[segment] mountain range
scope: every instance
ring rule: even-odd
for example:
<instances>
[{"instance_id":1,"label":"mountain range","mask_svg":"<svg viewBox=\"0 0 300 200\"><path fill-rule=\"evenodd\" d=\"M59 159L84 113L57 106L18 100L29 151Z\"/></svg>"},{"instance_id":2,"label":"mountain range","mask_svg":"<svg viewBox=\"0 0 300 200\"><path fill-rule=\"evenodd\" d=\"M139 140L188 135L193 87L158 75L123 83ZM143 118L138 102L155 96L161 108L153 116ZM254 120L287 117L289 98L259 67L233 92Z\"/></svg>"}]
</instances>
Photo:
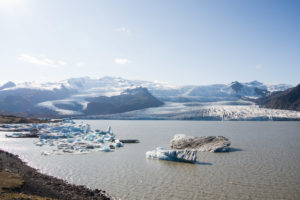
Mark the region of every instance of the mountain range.
<instances>
[{"instance_id":1,"label":"mountain range","mask_svg":"<svg viewBox=\"0 0 300 200\"><path fill-rule=\"evenodd\" d=\"M0 110L10 112L26 113L35 116L53 117L72 116L118 116L136 112L145 112L140 118L147 118L149 109L161 114L166 113L165 109L170 110L174 113L180 114L182 110L190 109L194 112L203 109L208 106L248 106L252 106L259 101L256 99L266 98L280 91L284 91L294 86L283 84L275 84L277 85L266 84L256 81L242 83L237 81L227 84L217 84L201 86L196 85L178 86L165 83L135 80L129 80L117 77L105 77L97 79L92 79L88 77L74 78L56 82L38 83L32 82L18 83L8 82L0 87Z\"/></svg>"}]
</instances>

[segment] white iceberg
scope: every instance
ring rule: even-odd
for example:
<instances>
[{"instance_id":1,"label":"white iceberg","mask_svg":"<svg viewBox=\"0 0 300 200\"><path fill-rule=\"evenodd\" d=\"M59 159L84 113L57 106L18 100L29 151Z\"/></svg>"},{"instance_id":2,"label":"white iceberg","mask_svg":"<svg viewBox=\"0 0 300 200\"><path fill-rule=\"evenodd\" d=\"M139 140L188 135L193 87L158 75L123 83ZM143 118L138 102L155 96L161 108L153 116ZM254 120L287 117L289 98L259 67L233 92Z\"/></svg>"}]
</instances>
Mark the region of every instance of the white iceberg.
<instances>
[{"instance_id":1,"label":"white iceberg","mask_svg":"<svg viewBox=\"0 0 300 200\"><path fill-rule=\"evenodd\" d=\"M155 149L157 150L147 151L146 153L146 157L155 159L173 161L184 162L188 162L192 163L196 162L197 158L197 151L191 150L167 150L163 149L165 148L159 147Z\"/></svg>"}]
</instances>

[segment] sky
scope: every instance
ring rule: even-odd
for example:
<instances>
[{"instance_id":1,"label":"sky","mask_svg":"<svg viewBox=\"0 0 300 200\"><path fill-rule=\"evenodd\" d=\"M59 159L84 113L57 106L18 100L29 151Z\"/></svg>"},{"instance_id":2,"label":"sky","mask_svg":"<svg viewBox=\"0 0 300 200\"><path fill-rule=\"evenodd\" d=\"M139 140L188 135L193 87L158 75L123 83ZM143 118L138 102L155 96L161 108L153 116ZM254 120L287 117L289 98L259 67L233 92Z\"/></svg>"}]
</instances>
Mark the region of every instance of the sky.
<instances>
[{"instance_id":1,"label":"sky","mask_svg":"<svg viewBox=\"0 0 300 200\"><path fill-rule=\"evenodd\" d=\"M0 84L9 81L19 82L32 81L41 82L62 80L73 77L89 76L93 78L99 78L105 76L112 76L135 80L161 81L179 85L203 85L217 83L229 83L233 81L245 82L255 80L267 83L284 83L296 85L300 83L300 0L189 0L185 1L177 0L105 0L53 0L49 1L33 0L0 0Z\"/></svg>"}]
</instances>

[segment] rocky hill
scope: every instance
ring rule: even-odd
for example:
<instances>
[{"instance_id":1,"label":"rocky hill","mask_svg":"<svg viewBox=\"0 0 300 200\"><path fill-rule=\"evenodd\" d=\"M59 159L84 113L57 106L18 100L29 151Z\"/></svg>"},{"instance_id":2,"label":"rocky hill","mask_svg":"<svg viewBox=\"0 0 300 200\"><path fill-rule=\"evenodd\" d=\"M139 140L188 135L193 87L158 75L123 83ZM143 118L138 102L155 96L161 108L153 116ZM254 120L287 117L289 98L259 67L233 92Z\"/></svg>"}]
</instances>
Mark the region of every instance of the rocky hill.
<instances>
[{"instance_id":1,"label":"rocky hill","mask_svg":"<svg viewBox=\"0 0 300 200\"><path fill-rule=\"evenodd\" d=\"M136 110L147 108L160 106L164 104L156 98L150 94L146 88L138 87L140 88L132 89L128 89L121 93L121 95L114 96L110 97L103 96L92 98L86 99L91 103L88 103L87 107L84 112L86 115L109 114L126 112Z\"/></svg>"},{"instance_id":2,"label":"rocky hill","mask_svg":"<svg viewBox=\"0 0 300 200\"><path fill-rule=\"evenodd\" d=\"M268 96L257 99L257 103L267 108L277 109L292 110L300 111L300 83L299 85L293 88L291 88L281 92L275 92L272 94Z\"/></svg>"}]
</instances>

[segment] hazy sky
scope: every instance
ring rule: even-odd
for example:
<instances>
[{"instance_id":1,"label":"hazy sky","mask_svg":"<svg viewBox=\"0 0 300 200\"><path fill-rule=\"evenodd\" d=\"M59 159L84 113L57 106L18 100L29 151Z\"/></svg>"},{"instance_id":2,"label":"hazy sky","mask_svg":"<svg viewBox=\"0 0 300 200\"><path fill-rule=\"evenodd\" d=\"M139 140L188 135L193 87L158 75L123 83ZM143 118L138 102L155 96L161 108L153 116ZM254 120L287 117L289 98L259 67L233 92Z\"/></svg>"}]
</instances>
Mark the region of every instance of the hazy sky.
<instances>
[{"instance_id":1,"label":"hazy sky","mask_svg":"<svg viewBox=\"0 0 300 200\"><path fill-rule=\"evenodd\" d=\"M95 78L106 76L117 76L130 79L155 80L181 85L186 84L197 84L228 83L234 81L246 81L257 80L269 83L285 83L296 84L300 83L300 1L279 0L207 0L203 1L147 0L126 1L75 0L0 0L0 83L11 80L16 82L31 81L47 81L60 80L72 77L88 76Z\"/></svg>"}]
</instances>

